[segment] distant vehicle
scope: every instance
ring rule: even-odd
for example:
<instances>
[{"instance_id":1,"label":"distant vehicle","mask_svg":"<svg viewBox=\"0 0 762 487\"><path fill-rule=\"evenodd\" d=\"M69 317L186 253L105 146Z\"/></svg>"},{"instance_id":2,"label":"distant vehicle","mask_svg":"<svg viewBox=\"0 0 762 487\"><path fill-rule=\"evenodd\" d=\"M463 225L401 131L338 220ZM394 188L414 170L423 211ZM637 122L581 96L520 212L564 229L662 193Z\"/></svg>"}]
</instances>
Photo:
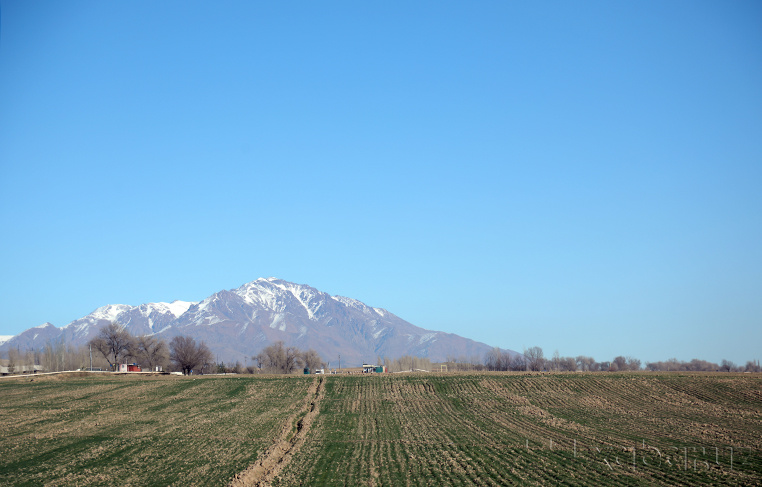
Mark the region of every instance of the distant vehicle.
<instances>
[{"instance_id":1,"label":"distant vehicle","mask_svg":"<svg viewBox=\"0 0 762 487\"><path fill-rule=\"evenodd\" d=\"M322 369L317 369L315 370L315 374L323 374L325 373L324 369L320 368Z\"/></svg>"}]
</instances>

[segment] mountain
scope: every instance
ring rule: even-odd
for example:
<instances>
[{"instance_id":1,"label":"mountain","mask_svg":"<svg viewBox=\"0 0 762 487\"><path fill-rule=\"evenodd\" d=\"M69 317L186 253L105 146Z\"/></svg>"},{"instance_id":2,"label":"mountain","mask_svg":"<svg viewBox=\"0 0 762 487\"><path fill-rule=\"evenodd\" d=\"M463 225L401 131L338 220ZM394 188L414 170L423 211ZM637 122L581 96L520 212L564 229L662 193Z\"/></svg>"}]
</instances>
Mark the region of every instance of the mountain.
<instances>
[{"instance_id":1,"label":"mountain","mask_svg":"<svg viewBox=\"0 0 762 487\"><path fill-rule=\"evenodd\" d=\"M375 308L350 298L330 295L307 285L297 284L274 278L260 278L236 289L220 291L200 302L147 303L138 306L120 305L106 305L59 329L49 323L25 331L0 345L0 350L18 347L23 350L42 348L49 341L60 340L77 345L84 344L94 336L101 327L113 321L123 324L134 335L154 335L168 340L177 335L186 335L205 342L218 359L226 362L245 361L268 345L280 340L304 350L312 348L327 362L337 363L339 354L343 365L358 365L364 361L375 362L377 356L394 358L406 355L426 357L434 361L443 361L450 357L482 358L491 346L452 334L422 329L381 308Z\"/></svg>"}]
</instances>

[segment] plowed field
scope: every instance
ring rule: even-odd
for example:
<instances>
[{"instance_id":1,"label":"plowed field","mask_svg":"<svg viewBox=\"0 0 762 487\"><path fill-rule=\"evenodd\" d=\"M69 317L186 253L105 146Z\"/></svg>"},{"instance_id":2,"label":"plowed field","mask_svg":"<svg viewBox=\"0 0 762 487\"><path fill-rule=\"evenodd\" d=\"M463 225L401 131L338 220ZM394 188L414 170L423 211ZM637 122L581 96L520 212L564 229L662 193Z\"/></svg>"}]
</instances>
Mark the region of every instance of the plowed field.
<instances>
[{"instance_id":1,"label":"plowed field","mask_svg":"<svg viewBox=\"0 0 762 487\"><path fill-rule=\"evenodd\" d=\"M0 380L1 433L0 452L0 485L226 485L235 479L236 485L556 485L762 485L762 375L756 374L498 374L437 374L259 378L93 377Z\"/></svg>"},{"instance_id":2,"label":"plowed field","mask_svg":"<svg viewBox=\"0 0 762 487\"><path fill-rule=\"evenodd\" d=\"M235 474L256 460L258 455L269 447L287 420L301 405L313 378L300 377L264 379L204 378L125 376L74 377L53 376L0 381L0 485L17 486L67 485L142 486L152 485L209 486L225 485Z\"/></svg>"}]
</instances>

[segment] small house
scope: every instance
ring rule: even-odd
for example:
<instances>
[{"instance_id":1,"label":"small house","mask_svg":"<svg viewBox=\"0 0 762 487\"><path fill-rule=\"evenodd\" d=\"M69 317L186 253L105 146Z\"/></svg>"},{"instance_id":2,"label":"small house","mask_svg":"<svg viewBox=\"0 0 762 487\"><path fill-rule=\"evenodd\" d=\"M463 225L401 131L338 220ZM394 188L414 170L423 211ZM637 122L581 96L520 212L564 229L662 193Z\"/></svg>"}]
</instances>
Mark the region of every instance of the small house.
<instances>
[{"instance_id":1,"label":"small house","mask_svg":"<svg viewBox=\"0 0 762 487\"><path fill-rule=\"evenodd\" d=\"M140 372L142 371L141 367L137 364L133 363L134 364L119 364L118 371L121 372Z\"/></svg>"}]
</instances>

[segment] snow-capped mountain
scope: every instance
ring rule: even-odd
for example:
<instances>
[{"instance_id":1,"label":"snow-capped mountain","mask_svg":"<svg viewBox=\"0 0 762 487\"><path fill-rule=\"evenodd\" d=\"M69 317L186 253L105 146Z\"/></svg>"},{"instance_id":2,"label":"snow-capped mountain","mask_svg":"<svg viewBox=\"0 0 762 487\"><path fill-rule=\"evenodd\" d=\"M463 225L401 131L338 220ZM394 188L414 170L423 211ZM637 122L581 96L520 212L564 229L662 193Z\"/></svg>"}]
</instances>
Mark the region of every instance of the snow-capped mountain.
<instances>
[{"instance_id":1,"label":"snow-capped mountain","mask_svg":"<svg viewBox=\"0 0 762 487\"><path fill-rule=\"evenodd\" d=\"M188 335L205 342L219 359L227 362L239 360L243 362L266 346L279 340L302 349L314 348L326 361L335 362L340 353L343 364L356 365L363 361L375 361L377 356L395 358L404 355L427 357L435 361L442 361L449 357L482 357L490 346L452 334L422 329L411 324L384 309L371 307L359 301L347 297L333 296L306 285L292 283L275 278L260 278L235 289L218 292L200 302L147 303L137 306L121 305L106 305L59 329L48 323L23 332L0 345L2 350L12 347L35 349L43 347L47 341L60 339L76 345L85 343L93 337L102 326L114 321L124 325L134 335L155 335L169 339L176 335Z\"/></svg>"}]
</instances>

